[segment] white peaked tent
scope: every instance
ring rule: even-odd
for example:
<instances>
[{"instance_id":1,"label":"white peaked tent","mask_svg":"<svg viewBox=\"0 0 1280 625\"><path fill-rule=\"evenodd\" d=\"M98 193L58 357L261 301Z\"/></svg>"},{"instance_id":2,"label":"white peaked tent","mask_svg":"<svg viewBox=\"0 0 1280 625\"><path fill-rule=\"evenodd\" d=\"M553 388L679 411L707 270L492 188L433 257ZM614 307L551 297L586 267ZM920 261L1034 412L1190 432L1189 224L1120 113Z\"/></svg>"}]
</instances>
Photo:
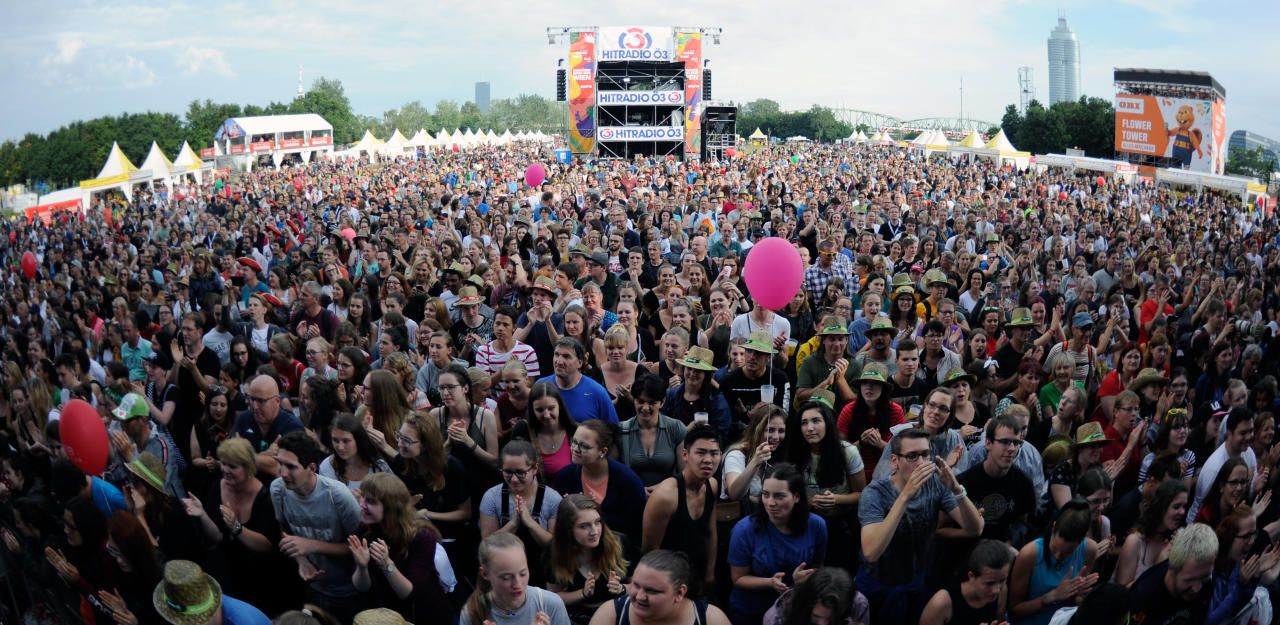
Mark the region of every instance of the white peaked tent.
<instances>
[{"instance_id":1,"label":"white peaked tent","mask_svg":"<svg viewBox=\"0 0 1280 625\"><path fill-rule=\"evenodd\" d=\"M359 156L362 152L372 157L379 153L384 142L376 138L370 130L366 129L366 131L362 137L347 153L353 156Z\"/></svg>"},{"instance_id":2,"label":"white peaked tent","mask_svg":"<svg viewBox=\"0 0 1280 625\"><path fill-rule=\"evenodd\" d=\"M967 136L953 147L974 148L979 148L983 146L985 142L984 142L979 134L975 131L971 131Z\"/></svg>"},{"instance_id":3,"label":"white peaked tent","mask_svg":"<svg viewBox=\"0 0 1280 625\"><path fill-rule=\"evenodd\" d=\"M867 143L868 139L867 135L862 131L858 131L854 139L855 143Z\"/></svg>"},{"instance_id":4,"label":"white peaked tent","mask_svg":"<svg viewBox=\"0 0 1280 625\"><path fill-rule=\"evenodd\" d=\"M453 143L453 138L448 131L447 128L442 128L440 132L436 136L436 141L437 145L443 146L447 147Z\"/></svg>"},{"instance_id":5,"label":"white peaked tent","mask_svg":"<svg viewBox=\"0 0 1280 625\"><path fill-rule=\"evenodd\" d=\"M382 154L393 158L402 155L408 148L408 141L397 127L389 138L381 147L380 151Z\"/></svg>"},{"instance_id":6,"label":"white peaked tent","mask_svg":"<svg viewBox=\"0 0 1280 625\"><path fill-rule=\"evenodd\" d=\"M512 142L514 138L510 130L506 129L503 134L498 137L498 145L506 145Z\"/></svg>"},{"instance_id":7,"label":"white peaked tent","mask_svg":"<svg viewBox=\"0 0 1280 625\"><path fill-rule=\"evenodd\" d=\"M475 132L471 128L467 128L463 136L463 145L468 146L472 146L477 145L479 141Z\"/></svg>"},{"instance_id":8,"label":"white peaked tent","mask_svg":"<svg viewBox=\"0 0 1280 625\"><path fill-rule=\"evenodd\" d=\"M170 179L173 167L173 164L162 152L154 140L151 145L147 156L139 169L142 172L149 172L150 180L165 180Z\"/></svg>"},{"instance_id":9,"label":"white peaked tent","mask_svg":"<svg viewBox=\"0 0 1280 625\"><path fill-rule=\"evenodd\" d=\"M172 170L175 175L180 176L187 174L193 175L198 183L202 178L202 172L205 168L203 161L187 142L184 142L172 164Z\"/></svg>"},{"instance_id":10,"label":"white peaked tent","mask_svg":"<svg viewBox=\"0 0 1280 625\"><path fill-rule=\"evenodd\" d=\"M489 129L486 134L486 143L492 145L498 145L498 135L491 129Z\"/></svg>"},{"instance_id":11,"label":"white peaked tent","mask_svg":"<svg viewBox=\"0 0 1280 625\"><path fill-rule=\"evenodd\" d=\"M136 183L144 183L149 181L149 174L142 172L131 162L119 147L118 143L114 142L107 158L97 177L80 183L80 189L85 195L85 206L89 205L90 195L114 189L122 190L127 199L132 200L132 186Z\"/></svg>"},{"instance_id":12,"label":"white peaked tent","mask_svg":"<svg viewBox=\"0 0 1280 625\"><path fill-rule=\"evenodd\" d=\"M407 145L412 148L425 148L431 145L432 139L428 133L423 129L419 129L409 140Z\"/></svg>"},{"instance_id":13,"label":"white peaked tent","mask_svg":"<svg viewBox=\"0 0 1280 625\"><path fill-rule=\"evenodd\" d=\"M929 132L922 132L910 141L909 146L922 148L929 143Z\"/></svg>"}]
</instances>

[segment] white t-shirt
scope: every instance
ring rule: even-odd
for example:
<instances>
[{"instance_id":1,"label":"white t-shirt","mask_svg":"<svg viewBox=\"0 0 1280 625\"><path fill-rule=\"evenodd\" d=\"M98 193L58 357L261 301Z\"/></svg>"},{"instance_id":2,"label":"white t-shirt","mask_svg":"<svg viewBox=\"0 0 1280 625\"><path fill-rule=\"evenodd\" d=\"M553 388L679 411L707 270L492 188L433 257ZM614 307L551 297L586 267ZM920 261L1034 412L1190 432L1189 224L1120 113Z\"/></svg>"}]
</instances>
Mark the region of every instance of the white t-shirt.
<instances>
[{"instance_id":1,"label":"white t-shirt","mask_svg":"<svg viewBox=\"0 0 1280 625\"><path fill-rule=\"evenodd\" d=\"M779 334L784 334L787 340L791 338L790 322L782 316L775 313L773 314L771 327L767 327L750 318L750 313L737 315L731 325L730 341L739 338L747 338L751 333L762 330L769 330L771 336L775 337Z\"/></svg>"}]
</instances>

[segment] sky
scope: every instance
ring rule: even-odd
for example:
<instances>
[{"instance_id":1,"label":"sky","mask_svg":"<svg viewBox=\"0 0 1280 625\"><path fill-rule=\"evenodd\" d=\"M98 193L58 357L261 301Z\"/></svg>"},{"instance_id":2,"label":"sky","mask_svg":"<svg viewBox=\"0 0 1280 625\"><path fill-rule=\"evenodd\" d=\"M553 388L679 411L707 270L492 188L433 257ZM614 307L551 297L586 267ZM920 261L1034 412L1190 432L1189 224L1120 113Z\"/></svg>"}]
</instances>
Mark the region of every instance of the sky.
<instances>
[{"instance_id":1,"label":"sky","mask_svg":"<svg viewBox=\"0 0 1280 625\"><path fill-rule=\"evenodd\" d=\"M554 98L556 60L567 57L567 43L548 45L547 26L691 26L724 28L720 46L705 47L714 75L713 99L742 102L767 96L791 111L817 104L910 118L960 116L962 79L966 117L998 123L1007 104L1018 102L1017 67L1034 67L1036 95L1048 101L1047 38L1061 11L1081 43L1084 94L1113 99L1112 68L1139 67L1209 71L1225 88L1228 133L1243 128L1280 140L1280 117L1268 103L1280 102L1280 40L1253 27L1280 24L1280 3L1270 0L1215 2L1183 0L982 0L735 1L688 0L658 7L645 3L485 0L458 3L315 0L267 0L188 3L97 0L2 3L0 13L0 80L10 97L0 98L0 140L17 140L27 132L45 133L77 119L150 110L182 114L193 99L262 104L293 99L300 64L306 85L319 76L341 80L356 112L375 116L416 99L432 108L439 99L472 100L475 81L489 81L494 99L532 92Z\"/></svg>"}]
</instances>

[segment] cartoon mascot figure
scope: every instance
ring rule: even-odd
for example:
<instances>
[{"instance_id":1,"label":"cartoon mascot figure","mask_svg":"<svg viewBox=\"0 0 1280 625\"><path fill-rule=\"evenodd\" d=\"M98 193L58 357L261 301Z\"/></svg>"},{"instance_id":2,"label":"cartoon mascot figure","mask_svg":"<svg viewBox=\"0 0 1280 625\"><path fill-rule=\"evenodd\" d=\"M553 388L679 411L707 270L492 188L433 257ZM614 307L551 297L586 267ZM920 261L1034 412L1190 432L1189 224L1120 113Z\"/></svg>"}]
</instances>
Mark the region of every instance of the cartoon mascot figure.
<instances>
[{"instance_id":1,"label":"cartoon mascot figure","mask_svg":"<svg viewBox=\"0 0 1280 625\"><path fill-rule=\"evenodd\" d=\"M1202 131L1193 127L1195 116L1193 109L1190 105L1181 105L1176 114L1177 126L1167 129L1168 136L1172 138L1171 145L1171 158L1179 163L1182 169L1189 169L1191 164L1193 150L1197 157L1203 157L1203 152L1201 148L1202 137Z\"/></svg>"}]
</instances>

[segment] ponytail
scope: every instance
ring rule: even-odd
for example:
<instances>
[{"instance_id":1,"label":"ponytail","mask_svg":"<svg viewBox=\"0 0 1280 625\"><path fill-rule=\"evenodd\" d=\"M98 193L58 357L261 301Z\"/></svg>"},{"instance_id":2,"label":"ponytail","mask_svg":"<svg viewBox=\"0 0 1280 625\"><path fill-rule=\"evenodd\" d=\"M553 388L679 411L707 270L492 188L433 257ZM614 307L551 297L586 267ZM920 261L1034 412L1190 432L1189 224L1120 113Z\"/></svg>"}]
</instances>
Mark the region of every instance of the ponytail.
<instances>
[{"instance_id":1,"label":"ponytail","mask_svg":"<svg viewBox=\"0 0 1280 625\"><path fill-rule=\"evenodd\" d=\"M482 571L477 577L476 587L468 598L465 606L465 610L469 621L474 625L480 625L491 618L491 603L489 597L492 586ZM484 539L479 546L477 555L479 563L482 569L490 565L492 554L496 551L507 549L520 549L523 553L523 544L519 538L513 534L504 532L495 532Z\"/></svg>"}]
</instances>

